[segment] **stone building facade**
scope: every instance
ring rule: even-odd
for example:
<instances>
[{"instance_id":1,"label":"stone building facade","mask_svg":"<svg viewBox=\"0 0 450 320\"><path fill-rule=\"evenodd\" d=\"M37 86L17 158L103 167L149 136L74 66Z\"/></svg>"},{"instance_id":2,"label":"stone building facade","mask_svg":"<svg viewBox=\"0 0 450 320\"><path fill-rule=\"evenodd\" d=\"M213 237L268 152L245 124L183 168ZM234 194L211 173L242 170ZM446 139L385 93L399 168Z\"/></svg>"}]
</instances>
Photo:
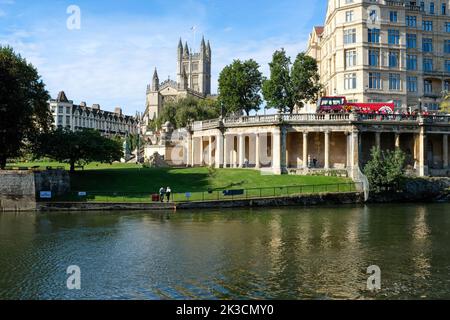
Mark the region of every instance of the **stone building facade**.
<instances>
[{"instance_id":1,"label":"stone building facade","mask_svg":"<svg viewBox=\"0 0 450 320\"><path fill-rule=\"evenodd\" d=\"M181 38L179 42L177 52L177 81L169 79L161 83L156 68L154 72L152 82L147 88L146 101L146 110L143 117L145 125L159 116L166 102L175 101L181 98L192 97L203 99L211 95L211 72L212 54L210 42L206 43L203 37L200 47L200 52L193 52L189 47L187 43L183 46Z\"/></svg>"},{"instance_id":2,"label":"stone building facade","mask_svg":"<svg viewBox=\"0 0 450 320\"><path fill-rule=\"evenodd\" d=\"M310 36L307 53L318 60L321 79L326 95L345 95L350 102L378 102L393 101L398 108L415 110L420 109L431 111L437 110L442 96L442 92L450 90L450 0L428 0L420 1L398 0L329 0L324 26L315 27Z\"/></svg>"},{"instance_id":3,"label":"stone building facade","mask_svg":"<svg viewBox=\"0 0 450 320\"><path fill-rule=\"evenodd\" d=\"M114 112L101 110L100 105L96 104L89 108L84 101L78 105L74 104L73 101L68 99L64 91L61 91L56 99L50 100L49 104L54 120L54 124L55 128L67 128L73 131L84 129L95 129L99 131L104 135L109 136L114 135L125 136L129 134L137 134L139 126L138 120L134 117L124 115L121 108L116 108Z\"/></svg>"}]
</instances>

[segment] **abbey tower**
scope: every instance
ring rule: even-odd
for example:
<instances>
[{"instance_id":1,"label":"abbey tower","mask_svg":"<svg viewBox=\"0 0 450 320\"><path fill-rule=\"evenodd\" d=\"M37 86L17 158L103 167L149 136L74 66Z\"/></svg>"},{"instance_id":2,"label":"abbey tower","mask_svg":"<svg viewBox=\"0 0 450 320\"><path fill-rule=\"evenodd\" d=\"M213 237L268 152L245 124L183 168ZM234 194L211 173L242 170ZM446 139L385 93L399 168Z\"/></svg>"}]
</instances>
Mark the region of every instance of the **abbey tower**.
<instances>
[{"instance_id":1,"label":"abbey tower","mask_svg":"<svg viewBox=\"0 0 450 320\"><path fill-rule=\"evenodd\" d=\"M201 42L199 53L190 50L186 41L184 47L180 38L177 50L177 80L175 81L170 79L160 82L158 73L156 67L153 76L152 83L147 86L146 110L144 114L144 123L147 124L158 117L162 111L166 102L174 101L191 96L201 99L204 99L211 95L211 70L212 54L210 42L205 42L204 37Z\"/></svg>"}]
</instances>

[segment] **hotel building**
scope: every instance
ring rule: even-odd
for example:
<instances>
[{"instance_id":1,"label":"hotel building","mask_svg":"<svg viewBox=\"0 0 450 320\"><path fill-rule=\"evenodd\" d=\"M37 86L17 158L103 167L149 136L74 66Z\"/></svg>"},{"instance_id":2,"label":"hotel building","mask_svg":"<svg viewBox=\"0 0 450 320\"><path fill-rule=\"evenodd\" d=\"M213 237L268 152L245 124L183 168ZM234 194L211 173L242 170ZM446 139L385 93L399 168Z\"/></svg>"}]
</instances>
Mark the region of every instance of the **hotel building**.
<instances>
[{"instance_id":1,"label":"hotel building","mask_svg":"<svg viewBox=\"0 0 450 320\"><path fill-rule=\"evenodd\" d=\"M450 91L450 0L419 1L397 0L390 1L382 0L329 0L327 12L324 26L315 27L310 36L307 53L318 60L321 79L324 89L324 95L338 96L346 96L349 102L378 102L393 101L398 109L421 110L433 111L438 110L443 91Z\"/></svg>"}]
</instances>

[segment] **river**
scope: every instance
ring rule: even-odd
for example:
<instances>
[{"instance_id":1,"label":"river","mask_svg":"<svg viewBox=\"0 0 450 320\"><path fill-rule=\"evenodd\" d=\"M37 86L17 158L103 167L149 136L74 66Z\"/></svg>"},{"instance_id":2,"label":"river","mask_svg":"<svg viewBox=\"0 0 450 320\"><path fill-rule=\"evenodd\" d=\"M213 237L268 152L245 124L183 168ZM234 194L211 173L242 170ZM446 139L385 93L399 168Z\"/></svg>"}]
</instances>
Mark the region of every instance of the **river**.
<instances>
[{"instance_id":1,"label":"river","mask_svg":"<svg viewBox=\"0 0 450 320\"><path fill-rule=\"evenodd\" d=\"M412 299L450 298L450 204L387 204L381 205L301 208L249 209L167 213L120 212L106 213L40 214L0 214L0 299L280 299ZM367 289L367 267L377 265L381 270L381 290L372 292ZM67 268L74 265L81 269L81 290L68 290L66 283L68 277Z\"/></svg>"}]
</instances>

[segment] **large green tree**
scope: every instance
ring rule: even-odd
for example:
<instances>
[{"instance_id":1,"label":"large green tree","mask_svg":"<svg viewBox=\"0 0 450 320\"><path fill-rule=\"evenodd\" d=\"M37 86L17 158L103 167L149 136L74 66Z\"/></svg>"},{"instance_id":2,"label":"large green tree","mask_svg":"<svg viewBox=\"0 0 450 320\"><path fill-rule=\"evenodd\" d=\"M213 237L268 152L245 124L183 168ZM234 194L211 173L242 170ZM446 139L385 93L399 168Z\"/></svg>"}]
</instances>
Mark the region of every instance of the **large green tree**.
<instances>
[{"instance_id":1,"label":"large green tree","mask_svg":"<svg viewBox=\"0 0 450 320\"><path fill-rule=\"evenodd\" d=\"M440 105L440 111L447 114L450 114L450 92L446 91L443 92L442 101Z\"/></svg>"},{"instance_id":2,"label":"large green tree","mask_svg":"<svg viewBox=\"0 0 450 320\"><path fill-rule=\"evenodd\" d=\"M263 95L267 103L267 107L277 109L280 113L293 112L296 106L303 107L305 102L315 102L321 89L319 82L318 66L316 60L303 53L298 54L293 65L292 65L290 57L287 56L285 50L283 49L274 53L272 61L269 65L270 69L270 79L264 80L262 88Z\"/></svg>"},{"instance_id":3,"label":"large green tree","mask_svg":"<svg viewBox=\"0 0 450 320\"><path fill-rule=\"evenodd\" d=\"M183 128L193 121L199 121L211 119L219 117L220 112L217 100L213 99L203 99L203 100L192 97L189 97L175 101L166 103L161 114L154 122L153 129L160 128L164 123L169 122L177 128Z\"/></svg>"},{"instance_id":4,"label":"large green tree","mask_svg":"<svg viewBox=\"0 0 450 320\"><path fill-rule=\"evenodd\" d=\"M260 94L263 77L261 72L259 70L259 65L252 59L245 61L235 60L232 64L225 67L220 74L219 79L219 102L226 114L235 114L245 112L248 116L251 111L258 111L262 102Z\"/></svg>"},{"instance_id":5,"label":"large green tree","mask_svg":"<svg viewBox=\"0 0 450 320\"><path fill-rule=\"evenodd\" d=\"M0 47L0 169L4 169L8 158L19 156L28 142L33 141L37 134L42 131L46 132L51 129L52 117L48 105L49 95L35 67L27 62L24 58L14 52L11 47Z\"/></svg>"},{"instance_id":6,"label":"large green tree","mask_svg":"<svg viewBox=\"0 0 450 320\"><path fill-rule=\"evenodd\" d=\"M122 145L120 141L107 138L102 136L98 131L89 129L73 132L66 129L58 129L58 130L40 134L33 146L33 152L36 158L47 157L63 163L70 163L70 172L75 172L75 164L87 164L95 161L105 163L111 163L115 161L119 161L123 155Z\"/></svg>"}]
</instances>

